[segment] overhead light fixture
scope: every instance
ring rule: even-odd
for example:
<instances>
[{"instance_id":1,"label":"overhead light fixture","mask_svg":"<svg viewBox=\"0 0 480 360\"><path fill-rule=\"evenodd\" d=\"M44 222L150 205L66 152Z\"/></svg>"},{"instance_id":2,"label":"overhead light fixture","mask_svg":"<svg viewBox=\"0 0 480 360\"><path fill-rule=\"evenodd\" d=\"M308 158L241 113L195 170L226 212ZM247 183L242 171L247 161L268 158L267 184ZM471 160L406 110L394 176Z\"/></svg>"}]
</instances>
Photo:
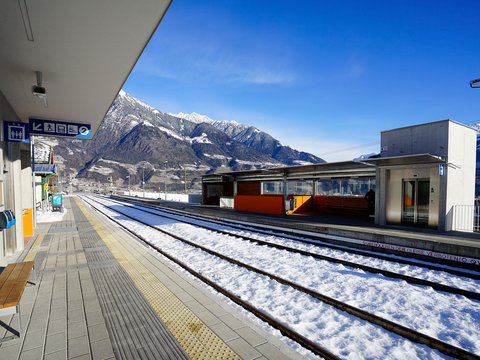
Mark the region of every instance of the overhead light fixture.
<instances>
[{"instance_id":1,"label":"overhead light fixture","mask_svg":"<svg viewBox=\"0 0 480 360\"><path fill-rule=\"evenodd\" d=\"M473 88L480 88L480 79L474 79L476 80L471 80L470 83L470 87Z\"/></svg>"},{"instance_id":2,"label":"overhead light fixture","mask_svg":"<svg viewBox=\"0 0 480 360\"><path fill-rule=\"evenodd\" d=\"M32 86L32 94L36 97L43 100L45 108L49 107L48 106L47 99L47 93L46 88L42 86L43 76L42 72L38 71L35 71L36 74L37 84Z\"/></svg>"},{"instance_id":3,"label":"overhead light fixture","mask_svg":"<svg viewBox=\"0 0 480 360\"><path fill-rule=\"evenodd\" d=\"M22 18L26 34L28 40L33 42L34 41L32 28L27 7L26 0L18 0L19 5Z\"/></svg>"}]
</instances>

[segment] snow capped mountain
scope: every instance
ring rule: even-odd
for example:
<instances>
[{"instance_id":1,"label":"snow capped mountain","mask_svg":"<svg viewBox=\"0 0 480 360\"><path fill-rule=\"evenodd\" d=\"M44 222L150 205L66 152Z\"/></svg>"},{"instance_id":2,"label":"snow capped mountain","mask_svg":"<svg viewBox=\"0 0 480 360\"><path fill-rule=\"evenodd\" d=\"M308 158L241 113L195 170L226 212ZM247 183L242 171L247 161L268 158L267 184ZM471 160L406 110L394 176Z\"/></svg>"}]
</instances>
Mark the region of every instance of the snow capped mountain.
<instances>
[{"instance_id":1,"label":"snow capped mountain","mask_svg":"<svg viewBox=\"0 0 480 360\"><path fill-rule=\"evenodd\" d=\"M193 112L189 114L184 113L170 114L170 115L193 122L198 124L203 123L211 124L211 125L224 132L228 135L233 137L251 126L241 124L236 121L232 120L214 120L207 116Z\"/></svg>"},{"instance_id":2,"label":"snow capped mountain","mask_svg":"<svg viewBox=\"0 0 480 360\"><path fill-rule=\"evenodd\" d=\"M480 121L479 121L472 123L466 125L474 129L480 134Z\"/></svg>"},{"instance_id":3,"label":"snow capped mountain","mask_svg":"<svg viewBox=\"0 0 480 360\"><path fill-rule=\"evenodd\" d=\"M183 169L187 168L197 174L192 176L191 186L198 185L199 176L207 171L214 171L218 168L236 170L263 168L267 167L325 162L313 155L295 150L285 146L268 134L256 128L233 121L215 121L207 116L194 113L188 114L182 113L174 115L162 112L122 91L121 91L113 103L95 137L89 141L60 139L54 150L56 154L64 159L64 172L87 179L104 180L106 174L114 180L123 181L129 175L132 183L140 178L139 172L147 169L146 182L151 185L165 181L157 172L163 169L167 163L172 178L183 178Z\"/></svg>"},{"instance_id":4,"label":"snow capped mountain","mask_svg":"<svg viewBox=\"0 0 480 360\"><path fill-rule=\"evenodd\" d=\"M212 123L215 121L205 115L203 115L193 112L189 114L184 113L180 112L182 113L174 114L169 114L175 117L187 120L191 122L199 124L202 123Z\"/></svg>"}]
</instances>

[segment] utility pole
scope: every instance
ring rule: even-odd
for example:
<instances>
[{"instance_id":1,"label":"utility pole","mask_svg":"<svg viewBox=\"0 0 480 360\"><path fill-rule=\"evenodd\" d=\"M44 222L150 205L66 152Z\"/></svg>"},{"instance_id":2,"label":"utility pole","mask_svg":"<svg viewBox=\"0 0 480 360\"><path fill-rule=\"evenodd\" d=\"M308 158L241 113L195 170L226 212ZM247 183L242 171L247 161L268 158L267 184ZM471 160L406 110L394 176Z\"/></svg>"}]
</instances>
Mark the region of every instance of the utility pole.
<instances>
[{"instance_id":1,"label":"utility pole","mask_svg":"<svg viewBox=\"0 0 480 360\"><path fill-rule=\"evenodd\" d=\"M164 176L165 174L164 178L165 182L164 180L164 188L165 200L167 200L167 165L168 161L166 160L165 159L164 166Z\"/></svg>"},{"instance_id":2,"label":"utility pole","mask_svg":"<svg viewBox=\"0 0 480 360\"><path fill-rule=\"evenodd\" d=\"M130 175L127 175L126 177L128 180L128 195L131 196L130 189Z\"/></svg>"},{"instance_id":3,"label":"utility pole","mask_svg":"<svg viewBox=\"0 0 480 360\"><path fill-rule=\"evenodd\" d=\"M142 182L143 194L144 199L145 197L145 181L144 172L144 168L142 168Z\"/></svg>"},{"instance_id":4,"label":"utility pole","mask_svg":"<svg viewBox=\"0 0 480 360\"><path fill-rule=\"evenodd\" d=\"M187 192L187 175L186 168L184 165L184 190L186 194Z\"/></svg>"}]
</instances>

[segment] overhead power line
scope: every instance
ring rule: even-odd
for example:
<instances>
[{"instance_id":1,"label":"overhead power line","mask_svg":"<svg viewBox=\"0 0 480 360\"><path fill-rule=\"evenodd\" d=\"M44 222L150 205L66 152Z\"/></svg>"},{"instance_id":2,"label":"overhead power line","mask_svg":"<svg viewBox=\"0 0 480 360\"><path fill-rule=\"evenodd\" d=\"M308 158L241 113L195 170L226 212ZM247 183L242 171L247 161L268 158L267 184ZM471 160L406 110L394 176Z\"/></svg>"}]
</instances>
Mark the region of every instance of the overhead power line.
<instances>
[{"instance_id":1,"label":"overhead power line","mask_svg":"<svg viewBox=\"0 0 480 360\"><path fill-rule=\"evenodd\" d=\"M358 149L367 147L369 146L380 145L380 143L379 142L376 142L372 143L368 143L355 146L336 150L323 153L317 155L320 156L332 154L338 153L346 151Z\"/></svg>"}]
</instances>

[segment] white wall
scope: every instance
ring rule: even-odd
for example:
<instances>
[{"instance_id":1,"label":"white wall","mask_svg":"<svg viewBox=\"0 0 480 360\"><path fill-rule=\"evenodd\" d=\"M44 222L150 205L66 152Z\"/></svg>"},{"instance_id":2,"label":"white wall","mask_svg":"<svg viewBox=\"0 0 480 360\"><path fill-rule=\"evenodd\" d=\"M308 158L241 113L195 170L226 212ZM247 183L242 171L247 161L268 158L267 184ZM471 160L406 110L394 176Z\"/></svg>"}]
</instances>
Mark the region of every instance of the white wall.
<instances>
[{"instance_id":1,"label":"white wall","mask_svg":"<svg viewBox=\"0 0 480 360\"><path fill-rule=\"evenodd\" d=\"M477 135L476 131L456 123L450 122L449 128L448 159L446 193L446 230L452 230L455 205L465 205L474 206L475 186L476 146L476 139ZM472 224L465 230L473 230L473 212L470 219L463 219L463 223Z\"/></svg>"},{"instance_id":2,"label":"white wall","mask_svg":"<svg viewBox=\"0 0 480 360\"><path fill-rule=\"evenodd\" d=\"M448 120L442 121L382 132L382 157L399 156L429 153L444 158L447 163L444 176L439 176L437 166L431 166L419 172L414 166L399 166L394 170L389 171L390 175L387 180L386 199L387 223L398 223L401 218L401 195L402 187L401 180L409 178L430 178L430 186L433 191L430 195L429 216L429 226L435 227L438 223L438 230L452 231L455 205L461 205L474 206L475 184L476 131L461 124ZM465 222L471 224L470 228L473 229L473 216L467 215L472 217ZM382 217L378 214L378 223L382 224Z\"/></svg>"},{"instance_id":3,"label":"white wall","mask_svg":"<svg viewBox=\"0 0 480 360\"><path fill-rule=\"evenodd\" d=\"M381 132L381 157L399 156L419 154L423 154L427 153L438 156L447 156L448 149L447 146L448 128L451 121L440 121L436 122L423 124Z\"/></svg>"},{"instance_id":4,"label":"white wall","mask_svg":"<svg viewBox=\"0 0 480 360\"><path fill-rule=\"evenodd\" d=\"M220 201L219 206L223 208L229 208L233 209L234 207L234 198L232 197L220 197Z\"/></svg>"},{"instance_id":5,"label":"white wall","mask_svg":"<svg viewBox=\"0 0 480 360\"><path fill-rule=\"evenodd\" d=\"M16 253L24 249L23 222L23 202L22 181L20 151L20 143L9 143L2 141L1 148L2 160L0 170L1 174L0 179L2 185L0 187L2 203L5 207L0 207L0 210L11 209L14 211L17 220L16 225L12 228L1 232L0 237L1 244L0 249L0 263L2 263L6 256ZM0 90L0 128L3 134L3 121L15 121L19 122L20 120L11 106ZM24 189L26 195L28 196L29 189ZM3 173L4 166L7 172ZM31 187L29 191L33 191ZM4 253L3 249L7 250Z\"/></svg>"},{"instance_id":6,"label":"white wall","mask_svg":"<svg viewBox=\"0 0 480 360\"><path fill-rule=\"evenodd\" d=\"M22 181L22 209L29 209L33 207L33 194L32 187L33 189L32 177L33 175L31 167L31 157L29 151L21 151L22 161L21 177Z\"/></svg>"}]
</instances>

